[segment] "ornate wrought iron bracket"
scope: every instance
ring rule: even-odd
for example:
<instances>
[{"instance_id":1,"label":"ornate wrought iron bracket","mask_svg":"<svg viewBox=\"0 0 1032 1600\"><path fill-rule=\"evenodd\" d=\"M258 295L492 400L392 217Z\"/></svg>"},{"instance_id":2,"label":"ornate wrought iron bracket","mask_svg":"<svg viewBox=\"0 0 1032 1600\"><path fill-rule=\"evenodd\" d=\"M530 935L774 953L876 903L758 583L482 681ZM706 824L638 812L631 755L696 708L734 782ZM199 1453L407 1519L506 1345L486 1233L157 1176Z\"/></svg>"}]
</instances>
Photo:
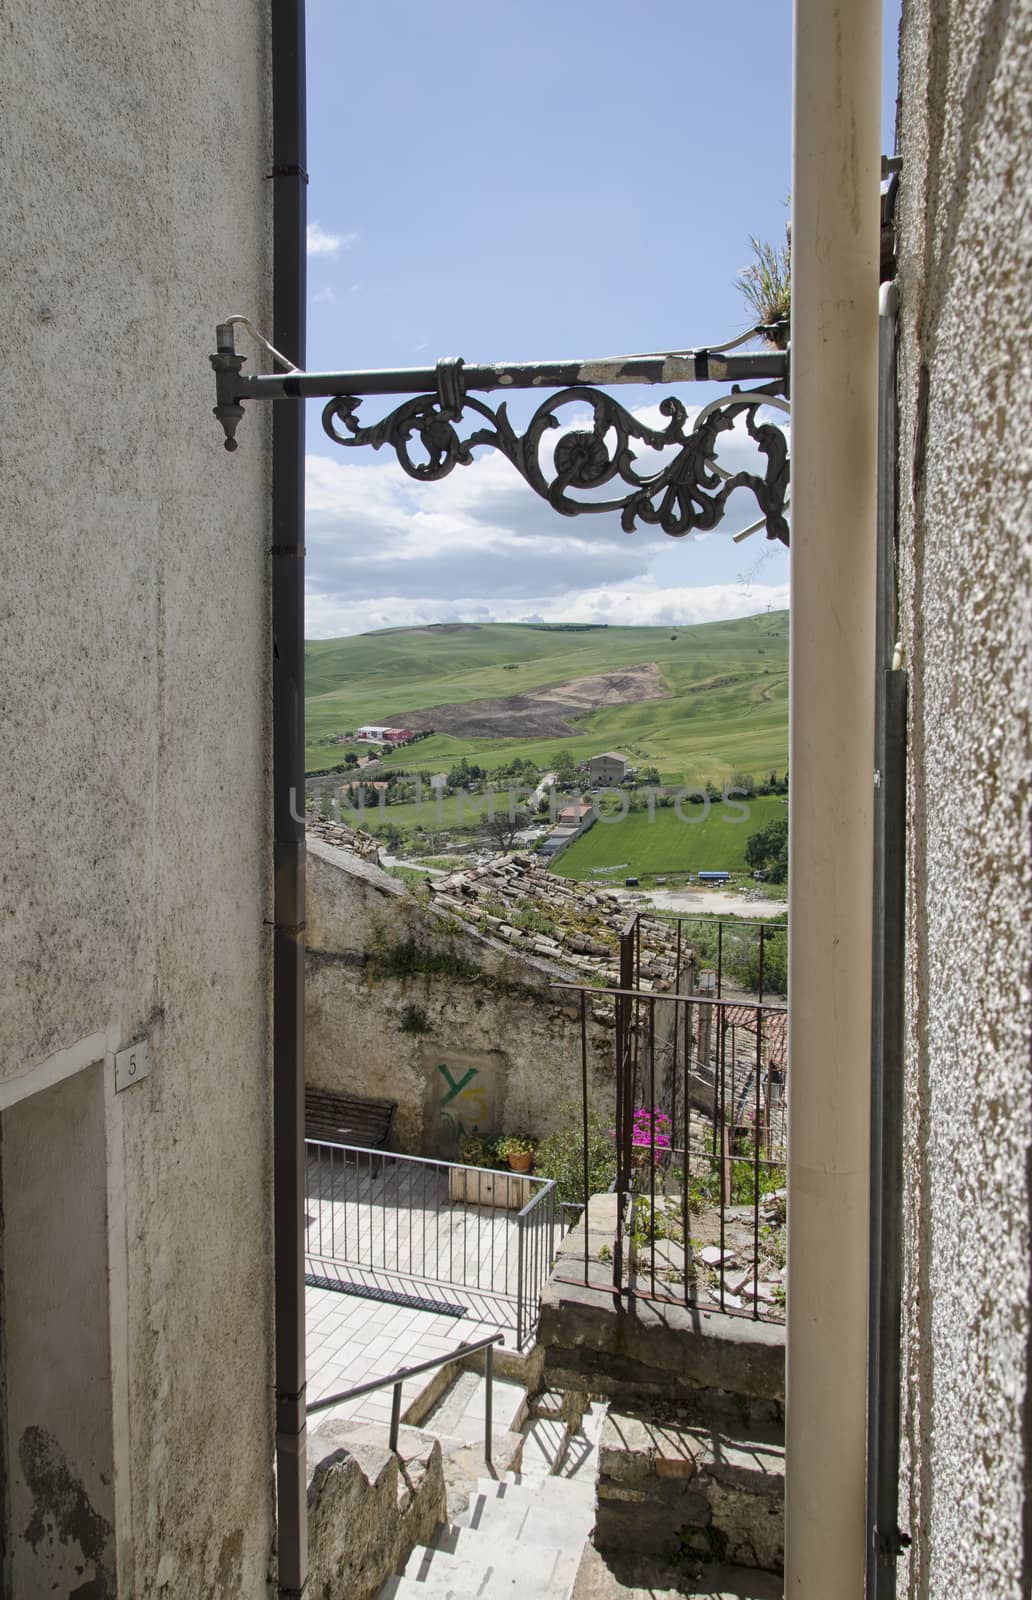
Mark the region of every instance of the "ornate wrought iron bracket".
<instances>
[{"instance_id":1,"label":"ornate wrought iron bracket","mask_svg":"<svg viewBox=\"0 0 1032 1600\"><path fill-rule=\"evenodd\" d=\"M761 407L773 405L787 410L788 353L736 354L706 350L594 361L468 366L459 358L439 362L435 368L329 374L295 372L254 376L242 374L244 358L235 353L232 324L221 324L213 362L218 397L214 412L225 428L227 449L233 450L245 400L329 397L321 420L328 436L343 447L391 447L406 473L420 481L437 481L471 460L478 445L500 450L534 491L564 516L619 511L626 532L640 523L657 525L673 537L718 526L732 492L743 487L754 495L768 538L789 544L786 516L789 473L787 442L781 427L758 420ZM732 392L702 408L690 426L687 408L673 395L662 399L659 409L667 424L656 429L641 422L598 385L675 383L692 381L729 382ZM718 440L741 416L764 461L764 472L727 472L718 465ZM543 388L560 391L540 404L522 434L513 427L504 401L491 408L469 392ZM410 396L379 421L364 426L357 415L364 396L399 394ZM591 421L563 432L559 411L573 406L575 422L589 412ZM643 464L640 449L667 453L662 461ZM738 380L765 380L764 386L742 392ZM469 412L483 424L460 426ZM550 434L560 431L552 449Z\"/></svg>"}]
</instances>

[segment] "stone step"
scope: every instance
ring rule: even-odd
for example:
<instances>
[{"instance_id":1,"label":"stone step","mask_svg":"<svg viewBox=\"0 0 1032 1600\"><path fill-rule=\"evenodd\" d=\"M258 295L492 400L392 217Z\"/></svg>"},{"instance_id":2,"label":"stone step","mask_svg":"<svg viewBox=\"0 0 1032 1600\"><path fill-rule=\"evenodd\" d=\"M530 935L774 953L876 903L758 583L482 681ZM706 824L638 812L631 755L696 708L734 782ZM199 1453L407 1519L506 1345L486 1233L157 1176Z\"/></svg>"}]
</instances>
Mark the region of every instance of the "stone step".
<instances>
[{"instance_id":1,"label":"stone step","mask_svg":"<svg viewBox=\"0 0 1032 1600\"><path fill-rule=\"evenodd\" d=\"M556 1470L557 1476L567 1479L583 1478L590 1481L593 1490L598 1467L599 1443L607 1411L607 1402L595 1401L587 1407L577 1427L569 1432L565 1449Z\"/></svg>"},{"instance_id":2,"label":"stone step","mask_svg":"<svg viewBox=\"0 0 1032 1600\"><path fill-rule=\"evenodd\" d=\"M525 1539L536 1544L565 1548L575 1538L585 1539L594 1525L594 1503L588 1497L572 1496L552 1489L562 1480L547 1480L538 1492L528 1495L510 1494L501 1499L477 1494L472 1500L465 1516L456 1523L454 1535L441 1532L434 1541L450 1550L455 1543L462 1543L461 1534L488 1531L502 1538Z\"/></svg>"},{"instance_id":3,"label":"stone step","mask_svg":"<svg viewBox=\"0 0 1032 1600\"><path fill-rule=\"evenodd\" d=\"M560 1419L566 1418L569 1398L569 1391L558 1389L545 1389L529 1397L529 1409L531 1417L540 1417Z\"/></svg>"},{"instance_id":4,"label":"stone step","mask_svg":"<svg viewBox=\"0 0 1032 1600\"><path fill-rule=\"evenodd\" d=\"M475 1439L483 1437L487 1398L486 1378L474 1371L460 1371L455 1381L420 1425L424 1431L440 1436ZM492 1408L492 1428L498 1431L519 1431L527 1415L527 1398L524 1386L513 1380L495 1377L493 1381Z\"/></svg>"},{"instance_id":5,"label":"stone step","mask_svg":"<svg viewBox=\"0 0 1032 1600\"><path fill-rule=\"evenodd\" d=\"M479 1477L467 1511L439 1530L431 1547L419 1546L412 1552L403 1575L390 1579L379 1600L489 1600L516 1594L536 1600L569 1600L579 1567L583 1546L594 1522L594 1484L555 1476L532 1476L508 1472L500 1478Z\"/></svg>"},{"instance_id":6,"label":"stone step","mask_svg":"<svg viewBox=\"0 0 1032 1600\"><path fill-rule=\"evenodd\" d=\"M489 1530L461 1529L454 1554L437 1546L415 1550L407 1563L404 1576L416 1583L423 1596L453 1594L483 1597L519 1593L555 1600L569 1600L581 1558L580 1544L574 1549L538 1545L527 1540L499 1539Z\"/></svg>"},{"instance_id":7,"label":"stone step","mask_svg":"<svg viewBox=\"0 0 1032 1600\"><path fill-rule=\"evenodd\" d=\"M562 1419L545 1417L536 1417L523 1428L524 1446L521 1458L521 1471L528 1476L538 1474L545 1476L552 1474L560 1464L566 1452L569 1435L569 1425Z\"/></svg>"},{"instance_id":8,"label":"stone step","mask_svg":"<svg viewBox=\"0 0 1032 1600\"><path fill-rule=\"evenodd\" d=\"M576 1479L567 1479L557 1476L545 1478L527 1477L520 1473L508 1473L498 1479L478 1477L476 1487L476 1494L490 1500L507 1500L511 1503L538 1504L543 1493L550 1503L565 1503L573 1507L580 1505L595 1505L595 1483Z\"/></svg>"},{"instance_id":9,"label":"stone step","mask_svg":"<svg viewBox=\"0 0 1032 1600\"><path fill-rule=\"evenodd\" d=\"M553 1591L539 1588L523 1579L492 1572L473 1582L473 1586L456 1587L458 1580L450 1578L435 1579L430 1585L405 1577L392 1577L380 1592L378 1600L506 1600L510 1597L519 1596L521 1600L554 1600ZM569 1600L571 1591L568 1583L560 1590L554 1592L561 1600ZM460 1581L466 1584L472 1581L466 1578Z\"/></svg>"}]
</instances>

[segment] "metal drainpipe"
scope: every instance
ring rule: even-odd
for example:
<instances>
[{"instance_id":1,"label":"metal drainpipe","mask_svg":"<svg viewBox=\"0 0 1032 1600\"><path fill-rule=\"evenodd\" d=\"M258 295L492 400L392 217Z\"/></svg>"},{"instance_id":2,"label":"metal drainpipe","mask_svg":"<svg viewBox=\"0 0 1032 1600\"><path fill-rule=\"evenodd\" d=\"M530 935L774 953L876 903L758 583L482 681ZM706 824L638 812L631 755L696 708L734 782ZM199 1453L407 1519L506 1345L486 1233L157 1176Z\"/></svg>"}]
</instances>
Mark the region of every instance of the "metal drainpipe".
<instances>
[{"instance_id":1,"label":"metal drainpipe","mask_svg":"<svg viewBox=\"0 0 1032 1600\"><path fill-rule=\"evenodd\" d=\"M880 136L881 0L795 0L792 316L792 550L790 821L790 1011L785 1600L860 1600L864 1586L875 653L874 649Z\"/></svg>"},{"instance_id":2,"label":"metal drainpipe","mask_svg":"<svg viewBox=\"0 0 1032 1600\"><path fill-rule=\"evenodd\" d=\"M288 404L273 407L272 560L274 859L274 932L273 936L275 1339L278 1594L285 1600L303 1595L308 1575L303 1217L304 989L305 871L304 806L304 405ZM305 365L306 301L306 109L304 0L270 0L273 101L273 344L302 369Z\"/></svg>"},{"instance_id":3,"label":"metal drainpipe","mask_svg":"<svg viewBox=\"0 0 1032 1600\"><path fill-rule=\"evenodd\" d=\"M875 817L874 929L873 958L870 1259L867 1526L867 1600L895 1600L897 1556L909 1541L898 1527L901 1392L902 1217L906 798L907 673L893 666L896 634L896 512L897 496L896 327L898 292L894 282L881 287L879 341L878 596L877 626L876 768L879 776Z\"/></svg>"}]
</instances>

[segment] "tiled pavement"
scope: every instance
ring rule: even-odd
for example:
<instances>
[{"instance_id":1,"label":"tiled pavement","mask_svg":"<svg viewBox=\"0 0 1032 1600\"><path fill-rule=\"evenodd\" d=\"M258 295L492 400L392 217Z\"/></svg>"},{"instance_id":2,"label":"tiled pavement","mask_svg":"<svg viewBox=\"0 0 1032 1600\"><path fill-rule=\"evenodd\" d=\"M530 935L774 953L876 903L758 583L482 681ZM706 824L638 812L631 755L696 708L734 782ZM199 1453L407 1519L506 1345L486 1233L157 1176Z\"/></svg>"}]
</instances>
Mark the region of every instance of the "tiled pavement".
<instances>
[{"instance_id":1,"label":"tiled pavement","mask_svg":"<svg viewBox=\"0 0 1032 1600\"><path fill-rule=\"evenodd\" d=\"M313 1275L463 1307L465 1315L457 1316L311 1286L306 1289L309 1402L447 1352L462 1344L500 1331L511 1348L515 1344L515 1300L518 1258L516 1209L449 1201L447 1166L370 1152L349 1153L347 1163L335 1147L309 1145L307 1199L307 1270ZM329 1417L389 1422L392 1393L388 1388L312 1416L313 1425ZM547 1234L539 1228L527 1248L527 1266L547 1275ZM427 1375L408 1381L403 1390L403 1411L431 1378Z\"/></svg>"},{"instance_id":2,"label":"tiled pavement","mask_svg":"<svg viewBox=\"0 0 1032 1600\"><path fill-rule=\"evenodd\" d=\"M535 1181L492 1172L479 1177L473 1170L387 1152L356 1151L312 1142L307 1145L306 1250L314 1261L366 1267L417 1279L476 1287L512 1295L517 1291L519 1255L517 1214L520 1205L541 1188ZM511 1207L467 1204L449 1199L449 1175L469 1173L470 1181L510 1187L515 1204ZM526 1241L526 1250L542 1256L546 1216L542 1211Z\"/></svg>"},{"instance_id":3,"label":"tiled pavement","mask_svg":"<svg viewBox=\"0 0 1032 1600\"><path fill-rule=\"evenodd\" d=\"M504 1332L509 1348L514 1342L513 1329L474 1315L461 1318L384 1303L335 1291L308 1287L306 1293L308 1402L446 1353L464 1342L485 1338L493 1332ZM389 1424L393 1390L386 1388L314 1415L310 1421L316 1426L329 1417ZM433 1375L414 1378L403 1386L402 1413Z\"/></svg>"}]
</instances>

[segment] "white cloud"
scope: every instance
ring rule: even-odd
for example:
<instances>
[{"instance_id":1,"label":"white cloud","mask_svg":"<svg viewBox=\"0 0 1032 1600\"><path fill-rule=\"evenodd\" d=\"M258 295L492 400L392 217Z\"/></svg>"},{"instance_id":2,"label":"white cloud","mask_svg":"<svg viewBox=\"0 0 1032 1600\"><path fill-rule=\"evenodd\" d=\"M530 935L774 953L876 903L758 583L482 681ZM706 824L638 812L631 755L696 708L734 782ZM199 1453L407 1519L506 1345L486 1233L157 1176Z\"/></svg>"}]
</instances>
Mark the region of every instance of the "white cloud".
<instances>
[{"instance_id":1,"label":"white cloud","mask_svg":"<svg viewBox=\"0 0 1032 1600\"><path fill-rule=\"evenodd\" d=\"M359 236L356 231L340 234L334 234L325 229L317 221L307 224L307 251L309 255L327 256L334 257L341 250L349 250Z\"/></svg>"},{"instance_id":2,"label":"white cloud","mask_svg":"<svg viewBox=\"0 0 1032 1600\"><path fill-rule=\"evenodd\" d=\"M532 614L548 619L679 624L751 613L787 604L787 565L783 548L758 536L739 547L730 537L756 518L755 500L743 489L730 500L725 525L716 533L672 539L653 526L625 534L615 512L564 518L535 493L498 451L477 450L475 462L434 483L417 482L403 472L389 446L378 455L366 448L309 456L307 466L308 636L318 637L446 620L521 620ZM727 470L759 469L761 462L742 427L721 438L721 461ZM389 406L367 399L368 423L379 419ZM655 407L636 413L651 426L665 426ZM652 469L663 457L643 449L640 468ZM564 426L585 422L574 414L563 413ZM422 453L416 439L410 445L417 462ZM563 430L549 434L550 448Z\"/></svg>"},{"instance_id":3,"label":"white cloud","mask_svg":"<svg viewBox=\"0 0 1032 1600\"><path fill-rule=\"evenodd\" d=\"M500 599L488 604L481 599L459 596L446 601L385 595L369 602L350 602L344 596L310 595L307 602L306 637L328 638L389 627L419 626L437 622L549 622L564 621L677 627L788 608L788 584L760 585L727 584L698 587L663 588L644 580L610 588L573 591L537 601Z\"/></svg>"},{"instance_id":4,"label":"white cloud","mask_svg":"<svg viewBox=\"0 0 1032 1600\"><path fill-rule=\"evenodd\" d=\"M325 286L314 293L312 297L313 304L331 304L336 302L336 296L335 292L331 286Z\"/></svg>"}]
</instances>

